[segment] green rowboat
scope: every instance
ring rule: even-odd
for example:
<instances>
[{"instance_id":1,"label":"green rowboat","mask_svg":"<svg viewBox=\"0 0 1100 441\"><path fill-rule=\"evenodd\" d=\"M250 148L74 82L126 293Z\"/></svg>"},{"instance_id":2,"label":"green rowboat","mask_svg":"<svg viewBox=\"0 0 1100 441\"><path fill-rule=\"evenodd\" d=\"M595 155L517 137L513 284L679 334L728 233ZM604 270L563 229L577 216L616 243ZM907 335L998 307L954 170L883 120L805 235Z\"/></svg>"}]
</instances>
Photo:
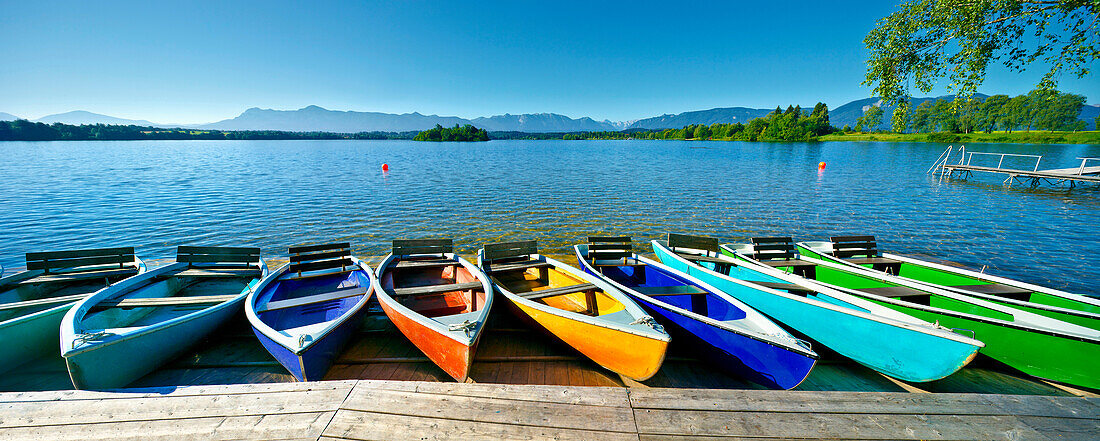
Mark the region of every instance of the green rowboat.
<instances>
[{"instance_id":1,"label":"green rowboat","mask_svg":"<svg viewBox=\"0 0 1100 441\"><path fill-rule=\"evenodd\" d=\"M1100 331L913 281L857 265L833 262L798 254L789 238L755 238L751 244L731 244L722 246L723 254L733 256L763 272L770 274L794 274L827 285L906 314L963 332L970 332L987 345L979 352L1032 376L1089 388L1100 388Z\"/></svg>"},{"instance_id":2,"label":"green rowboat","mask_svg":"<svg viewBox=\"0 0 1100 441\"><path fill-rule=\"evenodd\" d=\"M854 265L886 272L914 282L927 284L1010 307L1094 329L1100 330L1100 299L1061 291L974 271L887 253L879 253L874 236L843 236L831 238L830 242L802 242L798 244L799 252L805 256L850 265Z\"/></svg>"}]
</instances>

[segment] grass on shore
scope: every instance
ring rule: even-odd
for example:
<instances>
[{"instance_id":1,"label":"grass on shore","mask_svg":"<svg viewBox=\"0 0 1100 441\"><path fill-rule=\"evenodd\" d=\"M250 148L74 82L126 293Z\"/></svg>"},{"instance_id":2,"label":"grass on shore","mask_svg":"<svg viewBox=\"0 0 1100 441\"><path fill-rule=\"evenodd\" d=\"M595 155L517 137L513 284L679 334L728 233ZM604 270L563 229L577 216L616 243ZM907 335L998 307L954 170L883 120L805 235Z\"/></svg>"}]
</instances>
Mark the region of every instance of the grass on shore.
<instances>
[{"instance_id":1,"label":"grass on shore","mask_svg":"<svg viewBox=\"0 0 1100 441\"><path fill-rule=\"evenodd\" d=\"M1058 132L1039 131L1023 132L1005 132L957 134L949 133L915 133L909 134L887 133L846 133L840 132L819 137L819 141L873 141L896 142L934 142L947 143L956 142L1003 143L1058 144L1100 144L1100 131Z\"/></svg>"}]
</instances>

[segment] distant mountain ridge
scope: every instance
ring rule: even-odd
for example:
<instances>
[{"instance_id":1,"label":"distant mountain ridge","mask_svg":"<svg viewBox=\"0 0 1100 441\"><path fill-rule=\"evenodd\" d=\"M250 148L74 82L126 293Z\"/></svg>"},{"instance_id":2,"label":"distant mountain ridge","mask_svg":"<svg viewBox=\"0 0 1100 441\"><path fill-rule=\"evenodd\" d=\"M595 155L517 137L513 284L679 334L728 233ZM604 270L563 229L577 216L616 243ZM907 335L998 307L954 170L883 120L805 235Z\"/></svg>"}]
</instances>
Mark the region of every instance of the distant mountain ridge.
<instances>
[{"instance_id":1,"label":"distant mountain ridge","mask_svg":"<svg viewBox=\"0 0 1100 441\"><path fill-rule=\"evenodd\" d=\"M2 112L0 112L0 121L12 121L20 119L22 119L14 115Z\"/></svg>"},{"instance_id":2,"label":"distant mountain ridge","mask_svg":"<svg viewBox=\"0 0 1100 441\"><path fill-rule=\"evenodd\" d=\"M125 119L83 111L77 111L45 116L34 121L44 123L134 125L160 127L178 127L213 130L270 130L277 131L350 133L375 131L384 132L401 132L426 130L436 125L449 126L470 124L489 131L506 131L536 133L549 132L614 131L628 129L643 129L647 130L678 129L692 124L744 123L772 112L774 108L761 109L742 107L717 108L664 115L624 122L598 121L588 117L574 118L554 113L508 114L470 119L453 116L425 115L416 112L400 114L378 112L338 111L312 105L295 110L282 110L250 108L236 117L208 124L159 124L144 120ZM857 120L871 105L881 105L880 98L867 98L849 102L829 110L830 122L834 127L855 126ZM1095 130L1094 120L1100 113L1100 105L1085 105L1078 117L1089 128ZM928 100L955 98L949 96L912 98L912 105L916 106ZM885 118L881 128L886 128L894 106L884 106ZM0 120L15 120L16 116L0 112ZM808 113L814 106L805 104L802 109ZM980 98L987 98L985 94L975 94Z\"/></svg>"}]
</instances>

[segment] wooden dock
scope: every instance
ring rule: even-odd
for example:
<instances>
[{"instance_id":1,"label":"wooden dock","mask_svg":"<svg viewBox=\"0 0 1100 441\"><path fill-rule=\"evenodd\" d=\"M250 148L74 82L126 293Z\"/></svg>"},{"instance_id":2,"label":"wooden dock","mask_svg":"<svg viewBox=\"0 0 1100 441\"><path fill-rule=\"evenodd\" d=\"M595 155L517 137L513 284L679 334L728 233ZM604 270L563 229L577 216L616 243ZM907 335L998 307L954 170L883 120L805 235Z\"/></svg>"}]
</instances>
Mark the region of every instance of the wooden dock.
<instances>
[{"instance_id":1,"label":"wooden dock","mask_svg":"<svg viewBox=\"0 0 1100 441\"><path fill-rule=\"evenodd\" d=\"M1068 184L1071 188L1076 186L1080 183L1100 183L1100 166L1089 166L1088 161L1100 161L1100 158L1083 157L1078 167L1039 170L1039 165L1043 156L1004 153L966 152L965 147L960 147L959 154L961 159L956 163L950 163L953 147L949 146L928 171L943 178L957 178L968 179L976 172L1007 175L1003 183L1010 186L1014 183L1027 184L1036 187L1043 183L1054 185ZM1028 158L1035 159L1035 163L1031 170L1003 167L1006 158ZM1000 158L996 166L986 166L972 165L974 155L985 157L992 156Z\"/></svg>"},{"instance_id":2,"label":"wooden dock","mask_svg":"<svg viewBox=\"0 0 1100 441\"><path fill-rule=\"evenodd\" d=\"M123 390L114 392L65 391L0 393L0 440L99 440L199 439L362 440L404 439L468 441L510 439L688 440L795 439L1100 440L1100 401L1093 398L1006 395L779 391L467 384L408 381L347 380L318 382L177 387Z\"/></svg>"}]
</instances>

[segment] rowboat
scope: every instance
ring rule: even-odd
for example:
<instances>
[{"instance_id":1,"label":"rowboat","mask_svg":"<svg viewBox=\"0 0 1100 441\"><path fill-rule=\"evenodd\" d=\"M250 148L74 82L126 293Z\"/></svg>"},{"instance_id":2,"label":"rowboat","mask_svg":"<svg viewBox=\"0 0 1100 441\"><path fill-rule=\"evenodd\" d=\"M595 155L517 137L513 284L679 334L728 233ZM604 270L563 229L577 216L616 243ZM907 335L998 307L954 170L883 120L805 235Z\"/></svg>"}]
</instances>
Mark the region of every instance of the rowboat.
<instances>
[{"instance_id":1,"label":"rowboat","mask_svg":"<svg viewBox=\"0 0 1100 441\"><path fill-rule=\"evenodd\" d=\"M245 312L256 336L267 351L299 381L314 381L321 380L344 345L359 326L367 303L373 292L374 274L367 264L351 256L349 243L289 247L290 262L267 275L247 297Z\"/></svg>"},{"instance_id":2,"label":"rowboat","mask_svg":"<svg viewBox=\"0 0 1100 441\"><path fill-rule=\"evenodd\" d=\"M107 389L124 387L182 353L239 311L242 303L249 290L267 270L257 248L203 247L179 246L176 262L127 279L99 291L83 300L68 311L61 323L61 350L74 386L79 389Z\"/></svg>"},{"instance_id":3,"label":"rowboat","mask_svg":"<svg viewBox=\"0 0 1100 441\"><path fill-rule=\"evenodd\" d=\"M802 242L798 244L800 253L813 258L873 269L913 281L968 295L999 304L1087 327L1100 330L1100 299L1053 289L970 270L888 253L880 253L874 236L837 236L826 242Z\"/></svg>"},{"instance_id":4,"label":"rowboat","mask_svg":"<svg viewBox=\"0 0 1100 441\"><path fill-rule=\"evenodd\" d=\"M604 368L634 380L643 381L656 373L663 362L670 338L660 325L624 294L605 281L538 253L536 240L485 245L478 253L478 264L490 276L495 288L507 298L519 316L559 339Z\"/></svg>"},{"instance_id":5,"label":"rowboat","mask_svg":"<svg viewBox=\"0 0 1100 441\"><path fill-rule=\"evenodd\" d=\"M394 240L392 250L377 268L374 289L378 300L385 313L401 332L434 363L458 382L465 382L468 378L476 347L492 304L492 288L487 277L481 269L453 253L453 245L450 239L436 240Z\"/></svg>"},{"instance_id":6,"label":"rowboat","mask_svg":"<svg viewBox=\"0 0 1100 441\"><path fill-rule=\"evenodd\" d=\"M56 351L60 326L65 313L77 302L94 292L126 278L145 272L147 268L144 262L135 256L133 247L95 249L26 253L27 270L0 279L0 351L0 373L10 370L28 361L49 355L58 355Z\"/></svg>"},{"instance_id":7,"label":"rowboat","mask_svg":"<svg viewBox=\"0 0 1100 441\"><path fill-rule=\"evenodd\" d=\"M928 285L914 282L879 271L855 265L846 265L799 255L790 238L756 238L753 244L723 245L724 252L738 257L744 264L769 274L780 274L812 280L908 315L971 334L986 344L981 353L1032 376L1085 387L1100 388L1100 337L1099 331ZM798 275L790 274L791 267L787 259L810 265ZM796 259L780 258L766 250L781 247L785 256L796 255Z\"/></svg>"},{"instance_id":8,"label":"rowboat","mask_svg":"<svg viewBox=\"0 0 1100 441\"><path fill-rule=\"evenodd\" d=\"M653 250L663 264L695 277L734 297L771 318L815 340L842 355L891 377L914 382L932 381L952 374L972 360L983 343L950 330L826 286L785 273L777 274L763 273L755 266L741 264L736 258L720 254L718 239L670 234L667 241L652 240Z\"/></svg>"},{"instance_id":9,"label":"rowboat","mask_svg":"<svg viewBox=\"0 0 1100 441\"><path fill-rule=\"evenodd\" d=\"M720 368L765 387L776 389L790 389L799 385L809 374L818 358L808 343L795 338L766 317L734 298L692 276L682 273L660 263L633 253L630 237L588 237L589 244L574 245L575 256L585 272L600 277L638 302L641 307L657 319L678 341L690 344L698 355Z\"/></svg>"}]
</instances>

